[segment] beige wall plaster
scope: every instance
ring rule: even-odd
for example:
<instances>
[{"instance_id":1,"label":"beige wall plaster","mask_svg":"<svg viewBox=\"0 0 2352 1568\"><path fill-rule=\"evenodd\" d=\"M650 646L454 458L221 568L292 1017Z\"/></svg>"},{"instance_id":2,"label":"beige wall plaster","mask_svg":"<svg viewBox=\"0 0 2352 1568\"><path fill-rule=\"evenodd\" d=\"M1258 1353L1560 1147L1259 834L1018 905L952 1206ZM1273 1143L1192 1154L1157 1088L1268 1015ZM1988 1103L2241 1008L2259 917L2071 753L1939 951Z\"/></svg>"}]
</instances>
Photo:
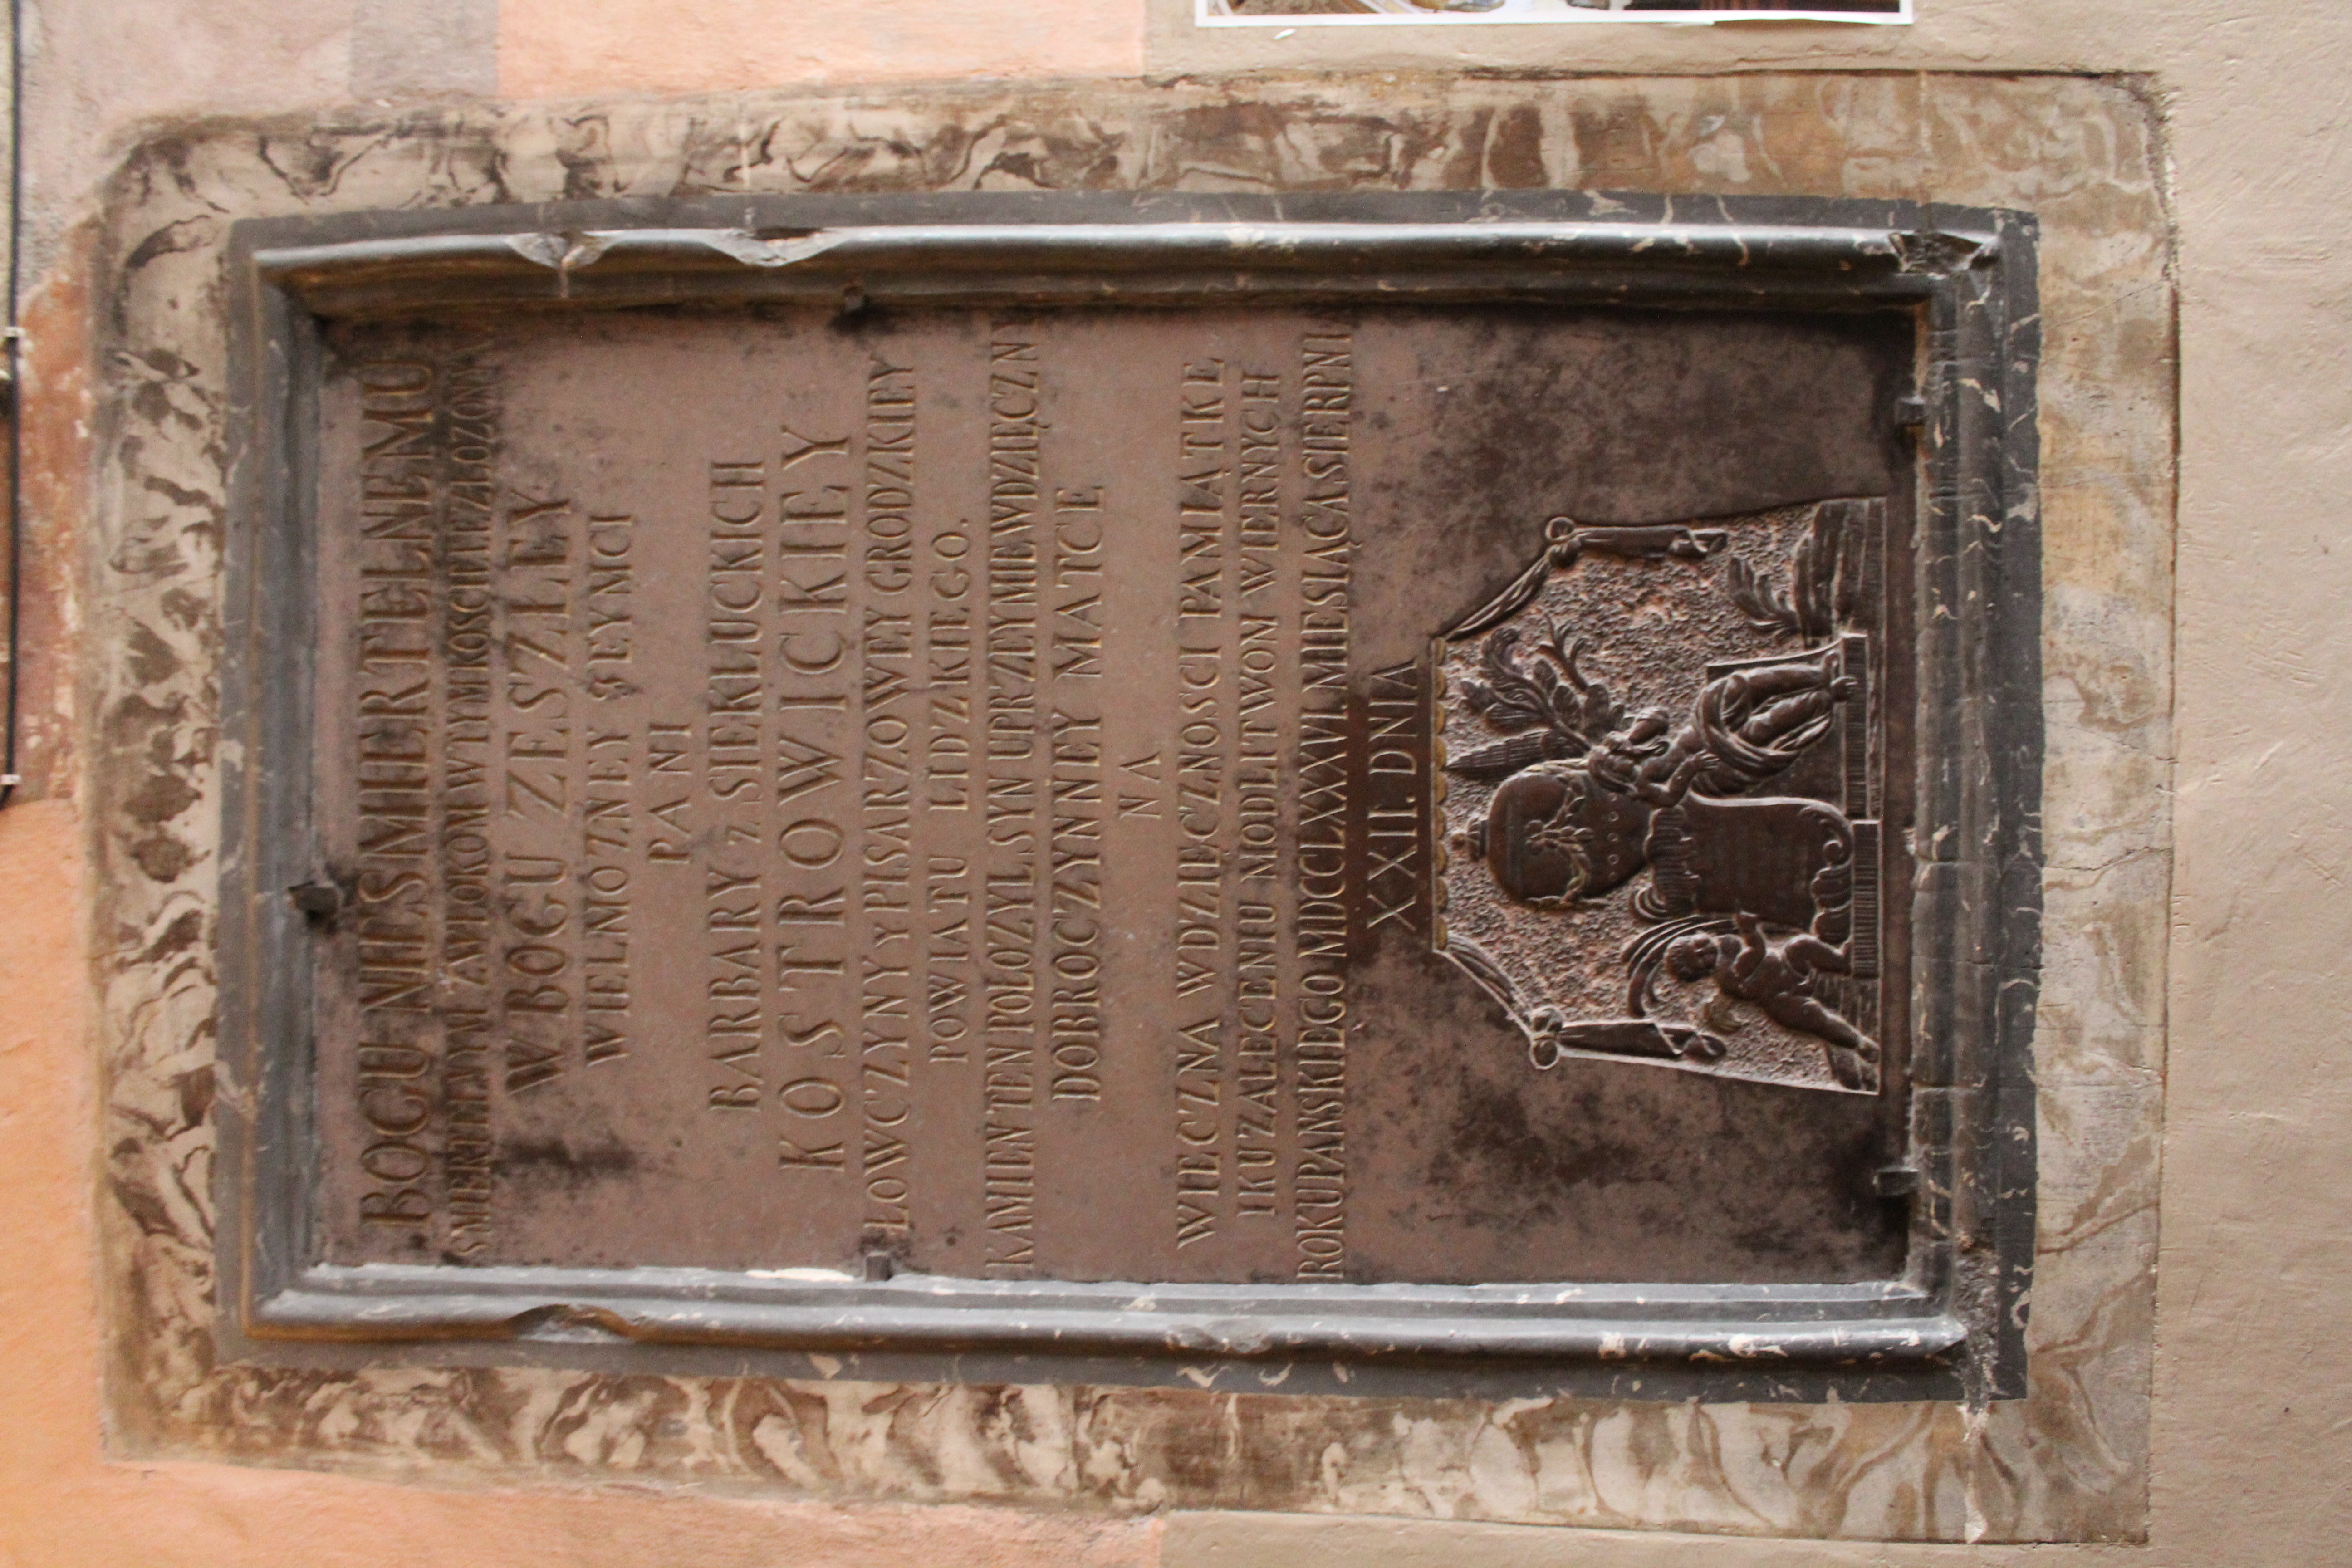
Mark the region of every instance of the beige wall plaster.
<instances>
[{"instance_id":1,"label":"beige wall plaster","mask_svg":"<svg viewBox=\"0 0 2352 1568\"><path fill-rule=\"evenodd\" d=\"M1132 0L1024 0L1021 5L973 4L969 0L698 0L692 5L653 5L645 0L499 0L500 84L511 99L556 98L619 91L694 92L790 83L1130 75L1142 68L1143 15Z\"/></svg>"},{"instance_id":2,"label":"beige wall plaster","mask_svg":"<svg viewBox=\"0 0 2352 1568\"><path fill-rule=\"evenodd\" d=\"M491 96L499 90L499 0L357 0L351 47L351 95L362 100L433 96Z\"/></svg>"},{"instance_id":3,"label":"beige wall plaster","mask_svg":"<svg viewBox=\"0 0 2352 1568\"><path fill-rule=\"evenodd\" d=\"M129 5L89 4L83 0L22 0L24 27L26 250L28 281L52 266L65 228L88 211L97 187L142 121L155 116L264 111L339 100L350 95L351 43L358 0L140 0Z\"/></svg>"}]
</instances>

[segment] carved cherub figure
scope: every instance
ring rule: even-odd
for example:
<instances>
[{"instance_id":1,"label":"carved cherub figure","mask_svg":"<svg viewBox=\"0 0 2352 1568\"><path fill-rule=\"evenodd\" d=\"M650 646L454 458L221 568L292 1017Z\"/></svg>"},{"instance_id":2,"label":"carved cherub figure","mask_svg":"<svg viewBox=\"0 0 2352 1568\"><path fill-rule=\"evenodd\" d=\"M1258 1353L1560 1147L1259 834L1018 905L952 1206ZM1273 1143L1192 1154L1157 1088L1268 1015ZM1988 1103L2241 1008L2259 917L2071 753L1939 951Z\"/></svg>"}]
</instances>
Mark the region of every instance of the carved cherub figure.
<instances>
[{"instance_id":1,"label":"carved cherub figure","mask_svg":"<svg viewBox=\"0 0 2352 1568\"><path fill-rule=\"evenodd\" d=\"M1755 915L1740 912L1733 917L1738 934L1695 933L1674 940L1664 954L1664 965L1676 980L1688 984L1711 976L1723 995L1751 1004L1782 1026L1823 1040L1832 1074L1847 1089L1864 1089L1872 1079L1880 1055L1878 1045L1814 995L1817 975L1850 973L1852 965L1844 951L1808 933L1772 942Z\"/></svg>"}]
</instances>

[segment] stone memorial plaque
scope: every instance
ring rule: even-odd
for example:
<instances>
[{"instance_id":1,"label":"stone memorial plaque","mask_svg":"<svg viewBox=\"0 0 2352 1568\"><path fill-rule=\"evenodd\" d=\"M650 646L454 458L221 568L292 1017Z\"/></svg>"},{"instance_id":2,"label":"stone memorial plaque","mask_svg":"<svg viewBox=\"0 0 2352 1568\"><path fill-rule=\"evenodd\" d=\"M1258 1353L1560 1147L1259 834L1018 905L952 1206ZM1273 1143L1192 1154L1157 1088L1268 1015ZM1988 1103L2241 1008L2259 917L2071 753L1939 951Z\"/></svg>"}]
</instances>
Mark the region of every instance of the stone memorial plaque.
<instances>
[{"instance_id":1,"label":"stone memorial plaque","mask_svg":"<svg viewBox=\"0 0 2352 1568\"><path fill-rule=\"evenodd\" d=\"M1331 1378L1606 1380L1649 1363L1660 1384L1911 1396L2019 1375L1994 1306L2022 1292L2016 1209L1970 1197L1998 1175L1982 1142L2022 1068L1984 960L2031 921L2032 561L1996 551L2020 448L1969 369L1997 363L2030 250L2005 219L1687 225L1496 216L1426 201L1310 216L1118 203L781 206L762 223L377 219L365 232L254 234L252 530L240 881L258 1111L237 1180L252 1343L471 1338L544 1356L550 1323L627 1355L961 1356L943 1374L1153 1377L1313 1363Z\"/></svg>"}]
</instances>

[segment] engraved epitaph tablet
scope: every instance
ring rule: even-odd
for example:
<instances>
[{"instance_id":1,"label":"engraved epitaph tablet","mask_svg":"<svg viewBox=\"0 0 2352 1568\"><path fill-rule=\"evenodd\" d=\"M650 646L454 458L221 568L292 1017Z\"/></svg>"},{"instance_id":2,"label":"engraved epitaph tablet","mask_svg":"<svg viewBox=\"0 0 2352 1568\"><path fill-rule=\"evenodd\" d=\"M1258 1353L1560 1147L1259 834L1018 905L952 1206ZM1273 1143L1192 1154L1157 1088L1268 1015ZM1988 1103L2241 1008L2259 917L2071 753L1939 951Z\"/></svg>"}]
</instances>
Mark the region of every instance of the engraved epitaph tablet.
<instances>
[{"instance_id":1,"label":"engraved epitaph tablet","mask_svg":"<svg viewBox=\"0 0 2352 1568\"><path fill-rule=\"evenodd\" d=\"M2017 1390L2032 1153L2009 1110L2025 1082L2034 898L2030 231L2009 216L1809 206L1702 225L1588 217L1580 197L1497 212L1426 197L1303 209L1113 199L775 203L772 211L445 215L252 227L233 729L246 743L230 817L229 1026L257 1092L236 1134L223 1260L245 1304L233 1349L299 1360L457 1339L473 1354L806 1370L811 1355L942 1376L1302 1379L1295 1387L1588 1387L1898 1398Z\"/></svg>"}]
</instances>

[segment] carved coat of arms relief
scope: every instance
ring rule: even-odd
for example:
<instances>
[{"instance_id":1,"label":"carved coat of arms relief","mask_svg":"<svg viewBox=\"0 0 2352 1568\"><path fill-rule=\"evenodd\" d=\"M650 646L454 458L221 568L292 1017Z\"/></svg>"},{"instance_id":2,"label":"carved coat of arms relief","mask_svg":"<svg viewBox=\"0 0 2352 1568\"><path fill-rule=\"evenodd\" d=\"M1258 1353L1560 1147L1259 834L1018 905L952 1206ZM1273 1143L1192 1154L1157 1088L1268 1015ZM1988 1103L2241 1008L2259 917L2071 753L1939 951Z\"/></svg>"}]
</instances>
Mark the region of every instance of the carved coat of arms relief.
<instances>
[{"instance_id":1,"label":"carved coat of arms relief","mask_svg":"<svg viewBox=\"0 0 2352 1568\"><path fill-rule=\"evenodd\" d=\"M1591 526L1553 518L1536 558L1510 586L1441 637L1434 651L1442 771L1442 952L1494 995L1525 1036L1539 1069L1568 1055L1625 1059L1825 1091L1872 1094L1881 1088L1885 752L1885 504L1868 498L1832 500L1738 517L1661 526Z\"/></svg>"}]
</instances>

